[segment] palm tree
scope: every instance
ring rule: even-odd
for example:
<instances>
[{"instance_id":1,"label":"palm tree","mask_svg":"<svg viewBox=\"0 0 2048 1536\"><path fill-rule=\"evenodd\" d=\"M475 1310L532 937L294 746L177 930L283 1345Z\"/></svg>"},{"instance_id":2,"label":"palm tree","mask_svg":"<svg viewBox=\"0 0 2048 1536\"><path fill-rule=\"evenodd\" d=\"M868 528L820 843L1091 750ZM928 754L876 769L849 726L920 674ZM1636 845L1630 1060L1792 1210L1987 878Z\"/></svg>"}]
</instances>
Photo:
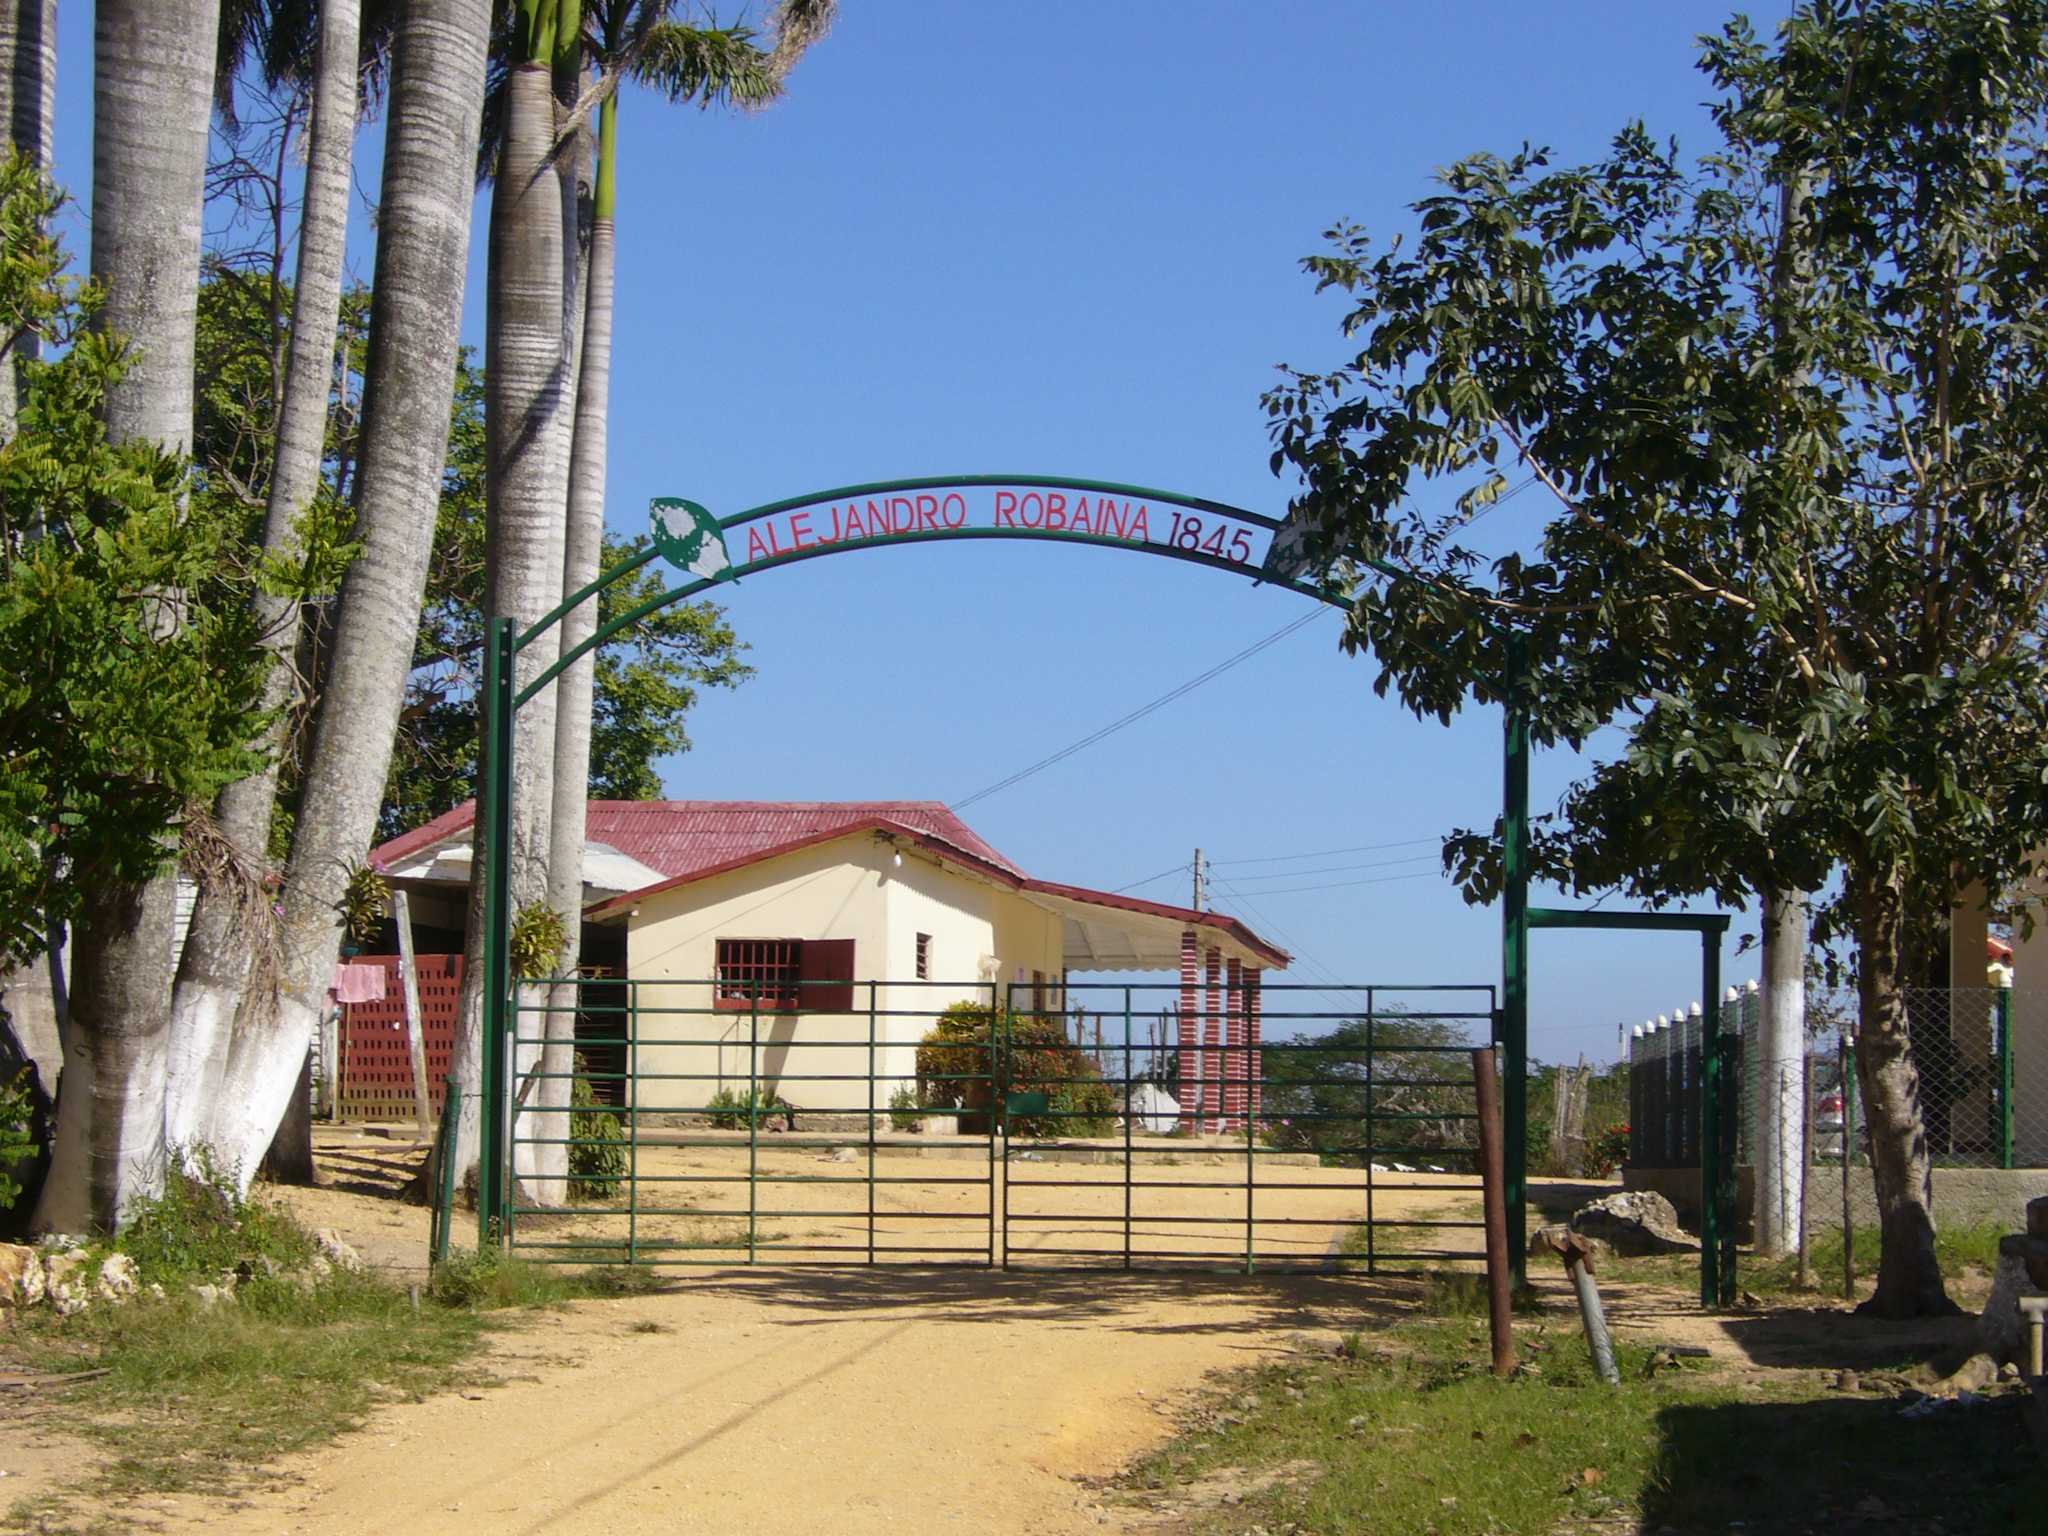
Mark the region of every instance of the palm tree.
<instances>
[{"instance_id":1,"label":"palm tree","mask_svg":"<svg viewBox=\"0 0 2048 1536\"><path fill-rule=\"evenodd\" d=\"M371 843L410 665L437 513L456 369L459 318L468 250L470 193L492 15L491 0L403 0L393 24L388 111L366 376L363 441L354 489L358 554L340 590L330 663L302 783L296 835L283 891L277 1012L265 1025L238 1029L222 1080L210 1140L246 1183L266 1148L294 1086L329 984L340 937L339 903L351 872Z\"/></svg>"},{"instance_id":2,"label":"palm tree","mask_svg":"<svg viewBox=\"0 0 2048 1536\"><path fill-rule=\"evenodd\" d=\"M498 419L512 448L532 452L535 443L512 433L512 425L545 419L553 430L573 425L565 488L539 475L538 460L507 470L493 526L492 610L530 622L595 578L602 545L615 242L618 87L631 79L676 102L761 106L776 98L793 63L829 26L837 0L789 0L774 14L775 48L761 49L749 28L698 27L677 19L679 0L569 0L554 11L555 36L516 29L506 75L486 116L483 163L495 167L492 297L499 299L499 219L530 208L541 228L506 232L506 259L541 263L534 271L507 269L506 324L521 320L533 328L495 355L524 363L522 379L507 381ZM543 899L563 918L571 961L578 950L594 678L587 657L521 710L514 745L512 881L515 907ZM561 269L574 283L576 244L545 225L552 213L522 189L536 173L535 160L563 143L594 103L599 113L596 179L588 250L582 277L581 344L551 332L540 298L543 240L561 239ZM473 860L468 949L455 1072L466 1081L479 1075L481 1048L482 849ZM566 1110L574 1034L573 988L564 987L549 1001L537 1109ZM558 1197L566 1119L533 1121L533 1147L522 1155L520 1173L537 1177L530 1191L545 1203ZM530 677L593 632L595 609L585 605L523 659L522 674ZM539 137L542 58L555 88L553 137L544 146ZM586 65L600 77L563 121L567 80L583 80ZM474 1139L458 1142L459 1170L474 1165ZM545 7L522 0L522 25L536 25ZM515 1076L533 1065L530 1045L515 1059ZM489 387L498 388L501 363L489 363ZM554 393L573 378L573 404Z\"/></svg>"},{"instance_id":3,"label":"palm tree","mask_svg":"<svg viewBox=\"0 0 2048 1536\"><path fill-rule=\"evenodd\" d=\"M91 256L93 272L108 289L98 323L131 340L131 366L105 402L107 432L115 442L142 439L182 452L189 442L193 410L193 364L203 198L218 0L101 0L95 11L95 97ZM129 1201L158 1187L162 1171L162 1106L176 877L169 867L144 885L108 885L94 892L76 926L69 1017L64 1028L65 1073L53 1167L34 1220L41 1230L112 1230ZM176 629L179 603L176 593L164 593L160 604L165 632Z\"/></svg>"},{"instance_id":4,"label":"palm tree","mask_svg":"<svg viewBox=\"0 0 2048 1536\"><path fill-rule=\"evenodd\" d=\"M0 7L0 120L7 128L10 146L48 169L52 160L56 75L56 0L18 0ZM16 412L17 388L13 367L0 368L0 439L12 438ZM35 356L35 339L29 336L16 345L18 356Z\"/></svg>"},{"instance_id":5,"label":"palm tree","mask_svg":"<svg viewBox=\"0 0 2048 1536\"><path fill-rule=\"evenodd\" d=\"M0 7L0 122L7 127L10 148L36 161L47 172L52 160L56 62L56 0L19 0ZM0 973L0 1049L10 1049L34 1064L42 1092L47 1096L56 1086L61 1059L57 1022L61 986L61 952L54 948L32 968ZM14 438L19 382L13 360L40 356L39 339L30 333L15 340L11 353L0 359L0 442Z\"/></svg>"},{"instance_id":6,"label":"palm tree","mask_svg":"<svg viewBox=\"0 0 2048 1536\"><path fill-rule=\"evenodd\" d=\"M312 101L287 361L277 412L277 436L265 510L263 553L273 561L292 562L299 556L301 519L321 491L358 105L361 0L323 0L310 68ZM208 1131L252 954L267 947L268 894L224 881L202 885L196 900L172 998L164 1134L173 1148L189 1148ZM299 604L259 592L254 597L259 632L271 657L264 703L273 720L264 742L266 767L222 792L215 816L219 836L244 855L243 868L263 868L295 676L291 662L299 631ZM292 55L278 56L280 17L272 16L263 70L275 83L300 64ZM249 997L253 1027L267 1026L271 997ZM235 20L245 26L256 7L244 2ZM239 61L221 61L229 80Z\"/></svg>"}]
</instances>

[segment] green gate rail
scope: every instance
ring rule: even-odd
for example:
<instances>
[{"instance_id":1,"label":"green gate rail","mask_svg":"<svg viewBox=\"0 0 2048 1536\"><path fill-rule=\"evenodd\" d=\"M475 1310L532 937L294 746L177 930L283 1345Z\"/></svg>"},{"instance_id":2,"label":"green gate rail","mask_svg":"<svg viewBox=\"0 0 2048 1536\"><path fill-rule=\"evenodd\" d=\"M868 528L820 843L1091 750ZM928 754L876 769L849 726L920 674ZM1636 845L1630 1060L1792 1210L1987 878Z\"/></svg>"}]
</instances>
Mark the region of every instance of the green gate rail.
<instances>
[{"instance_id":1,"label":"green gate rail","mask_svg":"<svg viewBox=\"0 0 2048 1536\"><path fill-rule=\"evenodd\" d=\"M686 1265L886 1265L1400 1273L1447 1262L1482 1262L1469 1047L1492 1040L1498 1016L1492 987L1266 987L1264 1021L1284 1037L1206 1046L1193 1067L1228 1125L1189 1135L1190 1107L1161 1135L1154 1097L1188 1074L1170 1018L1177 985L1052 984L1051 1002L1016 984L865 981L797 984L848 989L847 1008L782 1010L719 982L640 979L539 983L522 999L516 1056L522 1084L581 1078L603 1102L579 1112L614 1117L622 1137L577 1136L567 1112L536 1090L511 1109L516 1196L507 1204L503 1237L537 1262ZM558 984L576 991L579 1067L553 1073L538 1064ZM622 1142L628 1154L622 1186L596 1201L576 1197L610 1175L544 1167L539 1159ZM925 1039L953 1003L973 1004L955 1039ZM1419 1209L1385 1210L1388 1193ZM1348 1043L1322 1038L1343 1025Z\"/></svg>"}]
</instances>

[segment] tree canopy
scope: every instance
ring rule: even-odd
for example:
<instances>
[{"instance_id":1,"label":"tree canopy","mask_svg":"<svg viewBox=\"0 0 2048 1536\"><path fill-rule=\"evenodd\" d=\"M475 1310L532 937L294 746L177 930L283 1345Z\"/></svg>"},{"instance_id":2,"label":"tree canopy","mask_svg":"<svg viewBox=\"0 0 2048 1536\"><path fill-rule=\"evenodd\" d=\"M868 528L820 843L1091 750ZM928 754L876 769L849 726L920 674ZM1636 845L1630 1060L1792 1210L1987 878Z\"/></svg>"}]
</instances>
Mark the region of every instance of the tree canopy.
<instances>
[{"instance_id":1,"label":"tree canopy","mask_svg":"<svg viewBox=\"0 0 2048 1536\"><path fill-rule=\"evenodd\" d=\"M1701 44L1720 142L1697 160L1631 124L1599 163L1559 168L1539 149L1460 160L1415 208L1416 236L1383 247L1348 225L1307 269L1349 298L1353 359L1331 372L1294 372L1268 396L1277 467L1301 475L1296 511L1332 568L1372 557L1411 569L1418 580L1359 588L1346 641L1380 658L1379 688L1444 719L1464 703L1468 668L1503 673L1511 634L1533 658L1524 696L1537 740L1580 744L1617 716L1629 722L1626 746L1570 791L1536 840L1537 872L1581 890L1622 885L1652 899L1844 881L1836 917L1857 935L1871 1113L1894 1116L1899 1159L1879 1158L1886 1248L1881 1307L1936 1306L1925 1160L1904 1155L1919 1116L1908 1032L1896 988L1900 929L1910 902L1947 905L1962 876L2001 890L2028 872L2048 814L2048 673L2042 601L2048 593L2048 377L2041 354L2048 240L2048 67L2040 3L1815 0L1766 43L1740 18ZM1498 833L1452 839L1445 856L1475 900L1498 888ZM1526 484L1543 499L1500 512L1485 534L1511 546L1489 557L1472 526ZM1550 508L1536 530L1507 534L1534 504Z\"/></svg>"}]
</instances>

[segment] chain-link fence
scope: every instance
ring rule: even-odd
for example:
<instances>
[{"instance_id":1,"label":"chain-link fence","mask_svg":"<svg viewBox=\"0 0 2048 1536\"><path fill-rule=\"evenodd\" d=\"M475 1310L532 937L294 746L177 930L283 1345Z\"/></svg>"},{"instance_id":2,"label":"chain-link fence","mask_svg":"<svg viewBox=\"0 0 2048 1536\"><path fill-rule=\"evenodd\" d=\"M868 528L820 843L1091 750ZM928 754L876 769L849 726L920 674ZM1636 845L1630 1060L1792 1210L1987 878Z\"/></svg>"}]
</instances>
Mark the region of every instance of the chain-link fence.
<instances>
[{"instance_id":1,"label":"chain-link fence","mask_svg":"<svg viewBox=\"0 0 2048 1536\"><path fill-rule=\"evenodd\" d=\"M1877 1251L1877 1212L1867 1117L1855 1071L1856 998L1823 992L1809 994L1804 1051L1774 1059L1763 1037L1758 994L1748 991L1721 1005L1720 1026L1731 1038L1733 1075L1739 1097L1736 1131L1743 1230L1767 1252L1790 1252L1803 1245L1821 1276L1841 1273L1845 1252L1860 1255L1857 1270L1868 1273ZM1933 1168L1935 1217L1941 1227L2010 1224L2033 1188L2017 1170L2048 1169L2048 991L1912 988L1904 993L1924 1132ZM1630 1052L1630 1163L1641 1168L1694 1169L1700 1167L1700 1081L1706 1045L1703 1016L1694 1011L1639 1031Z\"/></svg>"}]
</instances>

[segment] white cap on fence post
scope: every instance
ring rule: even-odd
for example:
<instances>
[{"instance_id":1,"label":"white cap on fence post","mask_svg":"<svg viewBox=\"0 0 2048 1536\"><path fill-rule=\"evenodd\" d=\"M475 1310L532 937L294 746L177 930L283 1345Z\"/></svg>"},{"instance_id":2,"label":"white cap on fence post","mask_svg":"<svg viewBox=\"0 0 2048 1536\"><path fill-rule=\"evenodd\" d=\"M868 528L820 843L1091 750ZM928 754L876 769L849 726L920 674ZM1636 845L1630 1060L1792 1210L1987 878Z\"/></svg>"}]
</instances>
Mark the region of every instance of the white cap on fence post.
<instances>
[{"instance_id":1,"label":"white cap on fence post","mask_svg":"<svg viewBox=\"0 0 2048 1536\"><path fill-rule=\"evenodd\" d=\"M1701 1003L1696 1000L1690 1004L1689 1016L1696 1019L1701 1017L1703 1012Z\"/></svg>"},{"instance_id":2,"label":"white cap on fence post","mask_svg":"<svg viewBox=\"0 0 2048 1536\"><path fill-rule=\"evenodd\" d=\"M1738 988L1733 985L1729 985L1726 989L1723 1001L1726 1003L1733 1003L1737 1001L1739 995Z\"/></svg>"},{"instance_id":3,"label":"white cap on fence post","mask_svg":"<svg viewBox=\"0 0 2048 1536\"><path fill-rule=\"evenodd\" d=\"M1746 987L1746 991L1752 994L1759 992L1759 983L1757 979L1753 978L1748 981Z\"/></svg>"}]
</instances>

